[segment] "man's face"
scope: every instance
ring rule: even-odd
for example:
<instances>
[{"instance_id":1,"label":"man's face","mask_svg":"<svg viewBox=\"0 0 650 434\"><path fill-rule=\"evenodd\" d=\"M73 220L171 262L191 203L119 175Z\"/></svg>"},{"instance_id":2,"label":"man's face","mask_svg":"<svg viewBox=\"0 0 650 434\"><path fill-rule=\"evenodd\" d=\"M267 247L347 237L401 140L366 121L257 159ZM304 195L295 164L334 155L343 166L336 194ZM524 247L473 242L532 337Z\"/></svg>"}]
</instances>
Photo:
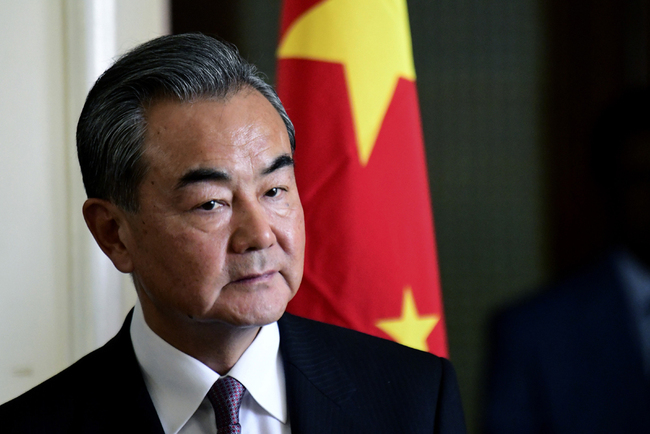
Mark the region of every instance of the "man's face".
<instances>
[{"instance_id":1,"label":"man's face","mask_svg":"<svg viewBox=\"0 0 650 434\"><path fill-rule=\"evenodd\" d=\"M287 130L279 115L268 101L257 91L244 89L226 101L202 100L192 103L157 101L147 112L147 128L144 156L149 169L141 185L139 193L140 211L127 217L128 235L125 244L132 260L134 279L148 322L185 320L241 326L263 325L278 319L297 290L302 277L304 250L304 218L296 185Z\"/></svg>"}]
</instances>

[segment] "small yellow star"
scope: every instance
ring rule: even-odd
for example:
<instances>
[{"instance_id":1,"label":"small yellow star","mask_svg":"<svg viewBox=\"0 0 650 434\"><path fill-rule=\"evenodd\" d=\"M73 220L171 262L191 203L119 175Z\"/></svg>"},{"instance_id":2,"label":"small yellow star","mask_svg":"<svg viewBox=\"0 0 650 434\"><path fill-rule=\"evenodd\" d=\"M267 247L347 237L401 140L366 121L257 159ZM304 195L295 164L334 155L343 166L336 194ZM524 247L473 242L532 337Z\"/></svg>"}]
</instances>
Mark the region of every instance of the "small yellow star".
<instances>
[{"instance_id":1,"label":"small yellow star","mask_svg":"<svg viewBox=\"0 0 650 434\"><path fill-rule=\"evenodd\" d=\"M396 319L388 319L377 321L376 326L385 332L399 343L419 350L428 351L427 338L440 320L440 315L419 315L415 303L411 288L407 286L404 291L402 310L401 317Z\"/></svg>"},{"instance_id":2,"label":"small yellow star","mask_svg":"<svg viewBox=\"0 0 650 434\"><path fill-rule=\"evenodd\" d=\"M278 49L278 58L302 58L340 63L344 64L360 161L364 167L368 162L385 115L395 90L399 77L415 80L407 6L405 0L329 0L319 4L309 10L295 22L287 32Z\"/></svg>"}]
</instances>

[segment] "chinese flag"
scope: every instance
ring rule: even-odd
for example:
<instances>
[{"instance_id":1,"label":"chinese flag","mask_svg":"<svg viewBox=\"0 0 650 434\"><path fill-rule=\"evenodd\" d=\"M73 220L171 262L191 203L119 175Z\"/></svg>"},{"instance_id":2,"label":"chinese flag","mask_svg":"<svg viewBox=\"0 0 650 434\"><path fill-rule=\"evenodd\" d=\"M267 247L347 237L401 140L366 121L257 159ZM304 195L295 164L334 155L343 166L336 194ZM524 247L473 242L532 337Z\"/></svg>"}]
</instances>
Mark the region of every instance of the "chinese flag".
<instances>
[{"instance_id":1,"label":"chinese flag","mask_svg":"<svg viewBox=\"0 0 650 434\"><path fill-rule=\"evenodd\" d=\"M278 92L296 128L295 172L305 213L307 238L304 279L301 288L287 309L292 313L358 330L443 356L448 355L422 134L416 87L406 0L284 0L278 56Z\"/></svg>"}]
</instances>

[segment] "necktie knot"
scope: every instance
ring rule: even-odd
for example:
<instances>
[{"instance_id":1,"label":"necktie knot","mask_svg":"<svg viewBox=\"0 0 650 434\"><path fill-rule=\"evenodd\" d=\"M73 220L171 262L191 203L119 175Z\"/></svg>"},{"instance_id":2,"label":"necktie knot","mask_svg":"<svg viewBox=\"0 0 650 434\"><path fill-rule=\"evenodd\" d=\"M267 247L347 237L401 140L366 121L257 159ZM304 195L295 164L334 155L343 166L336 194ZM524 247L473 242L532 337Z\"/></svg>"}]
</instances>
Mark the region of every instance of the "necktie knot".
<instances>
[{"instance_id":1,"label":"necktie knot","mask_svg":"<svg viewBox=\"0 0 650 434\"><path fill-rule=\"evenodd\" d=\"M241 434L241 426L239 422L239 412L245 389L241 383L232 377L220 377L215 383L209 391L207 396L214 409L218 434Z\"/></svg>"}]
</instances>

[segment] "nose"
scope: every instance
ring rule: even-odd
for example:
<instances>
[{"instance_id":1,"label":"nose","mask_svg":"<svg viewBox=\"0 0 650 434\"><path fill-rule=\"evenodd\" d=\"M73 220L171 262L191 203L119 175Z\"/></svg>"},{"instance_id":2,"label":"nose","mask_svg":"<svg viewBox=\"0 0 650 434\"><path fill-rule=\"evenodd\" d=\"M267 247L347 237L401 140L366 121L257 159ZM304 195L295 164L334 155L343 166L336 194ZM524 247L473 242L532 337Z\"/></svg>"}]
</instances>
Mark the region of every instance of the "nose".
<instances>
[{"instance_id":1,"label":"nose","mask_svg":"<svg viewBox=\"0 0 650 434\"><path fill-rule=\"evenodd\" d=\"M234 228L231 237L231 248L236 253L244 253L248 251L261 250L270 247L276 242L276 238L267 214L261 204L256 201L240 201L233 211L233 224Z\"/></svg>"}]
</instances>

